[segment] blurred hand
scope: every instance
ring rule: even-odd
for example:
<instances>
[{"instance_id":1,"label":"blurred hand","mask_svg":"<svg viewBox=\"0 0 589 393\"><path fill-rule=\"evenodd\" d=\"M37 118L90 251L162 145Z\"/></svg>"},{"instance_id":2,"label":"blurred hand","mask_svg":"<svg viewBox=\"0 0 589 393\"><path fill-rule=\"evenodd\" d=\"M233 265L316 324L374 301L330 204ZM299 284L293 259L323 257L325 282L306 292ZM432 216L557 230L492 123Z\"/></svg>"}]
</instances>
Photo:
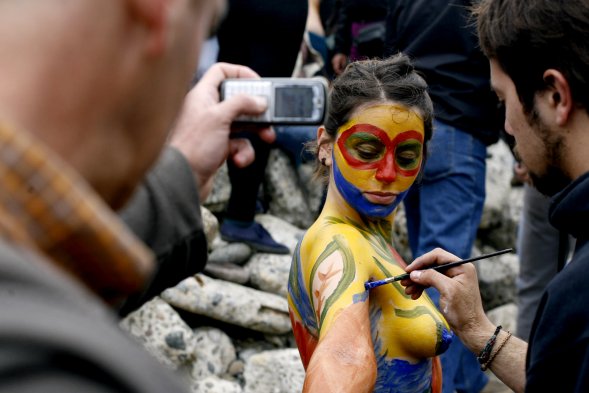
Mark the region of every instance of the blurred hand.
<instances>
[{"instance_id":1,"label":"blurred hand","mask_svg":"<svg viewBox=\"0 0 589 393\"><path fill-rule=\"evenodd\" d=\"M200 196L203 201L211 190L213 177L217 170L229 156L238 167L248 166L254 159L254 150L247 139L230 139L232 121L240 115L257 115L263 113L267 107L265 100L259 97L239 95L220 102L219 87L222 81L228 78L260 78L257 74L248 67L224 63L217 63L210 68L196 85L187 95L181 112L170 139L170 145L178 149L187 159L193 171L200 190ZM258 133L260 138L270 143L275 139L275 132L270 127L257 127L250 130ZM244 131L242 126L239 131Z\"/></svg>"},{"instance_id":2,"label":"blurred hand","mask_svg":"<svg viewBox=\"0 0 589 393\"><path fill-rule=\"evenodd\" d=\"M471 338L480 336L481 332L493 331L494 327L485 315L479 290L477 274L473 264L469 263L454 267L442 273L432 270L419 270L434 265L440 265L460 260L457 256L438 248L416 259L405 270L411 273L410 279L400 281L406 287L404 291L414 299L419 298L426 287L435 287L440 293L440 310L445 317L453 331L468 345Z\"/></svg>"},{"instance_id":3,"label":"blurred hand","mask_svg":"<svg viewBox=\"0 0 589 393\"><path fill-rule=\"evenodd\" d=\"M332 67L337 76L338 75L342 73L347 65L348 61L347 55L340 53L333 55L332 62Z\"/></svg>"}]
</instances>

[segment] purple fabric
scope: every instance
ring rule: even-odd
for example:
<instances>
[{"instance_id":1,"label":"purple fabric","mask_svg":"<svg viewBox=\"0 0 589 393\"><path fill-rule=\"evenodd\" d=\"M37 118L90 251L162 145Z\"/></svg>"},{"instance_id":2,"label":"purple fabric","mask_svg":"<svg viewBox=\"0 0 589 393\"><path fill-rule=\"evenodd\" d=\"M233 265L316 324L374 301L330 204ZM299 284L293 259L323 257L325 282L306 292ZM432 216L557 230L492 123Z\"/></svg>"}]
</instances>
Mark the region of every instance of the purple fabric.
<instances>
[{"instance_id":1,"label":"purple fabric","mask_svg":"<svg viewBox=\"0 0 589 393\"><path fill-rule=\"evenodd\" d=\"M353 42L354 38L358 35L362 28L363 28L375 22L352 22L351 28L352 42ZM361 58L356 45L353 43L350 49L350 52L349 61L353 61L360 60Z\"/></svg>"}]
</instances>

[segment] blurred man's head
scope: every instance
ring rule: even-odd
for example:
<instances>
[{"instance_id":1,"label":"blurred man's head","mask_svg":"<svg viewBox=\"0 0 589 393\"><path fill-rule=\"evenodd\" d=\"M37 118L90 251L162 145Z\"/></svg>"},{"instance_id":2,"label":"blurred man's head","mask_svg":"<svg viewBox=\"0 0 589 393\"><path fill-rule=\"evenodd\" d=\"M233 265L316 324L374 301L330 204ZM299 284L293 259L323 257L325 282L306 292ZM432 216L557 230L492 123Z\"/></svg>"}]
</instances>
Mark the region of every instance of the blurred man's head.
<instances>
[{"instance_id":1,"label":"blurred man's head","mask_svg":"<svg viewBox=\"0 0 589 393\"><path fill-rule=\"evenodd\" d=\"M114 208L121 205L158 155L181 105L196 66L201 45L223 13L226 0L45 0L41 2L29 0L8 0L0 2L0 71L4 76L0 91L0 120L33 133L77 169Z\"/></svg>"},{"instance_id":2,"label":"blurred man's head","mask_svg":"<svg viewBox=\"0 0 589 393\"><path fill-rule=\"evenodd\" d=\"M589 106L589 41L585 38L589 27L589 2L578 0L561 1L541 0L483 0L476 9L479 37L482 49L491 61L491 76L493 88L505 103L506 111L506 131L516 138L516 150L530 171L535 185L540 191L550 195L560 190L571 180L576 177L570 161L575 158L571 151L572 136L566 130L578 125L580 117L586 117Z\"/></svg>"}]
</instances>

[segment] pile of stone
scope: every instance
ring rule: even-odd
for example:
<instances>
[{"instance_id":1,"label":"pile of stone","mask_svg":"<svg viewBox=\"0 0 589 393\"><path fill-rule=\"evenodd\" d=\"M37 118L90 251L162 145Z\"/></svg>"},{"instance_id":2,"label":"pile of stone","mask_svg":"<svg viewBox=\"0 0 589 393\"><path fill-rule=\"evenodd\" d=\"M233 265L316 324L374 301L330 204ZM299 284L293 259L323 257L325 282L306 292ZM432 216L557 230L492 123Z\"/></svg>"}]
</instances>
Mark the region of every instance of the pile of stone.
<instances>
[{"instance_id":1,"label":"pile of stone","mask_svg":"<svg viewBox=\"0 0 589 393\"><path fill-rule=\"evenodd\" d=\"M214 189L202 210L210 249L209 261L204 273L187 278L174 287L168 289L121 322L121 326L144 344L148 351L187 380L194 392L237 393L280 393L301 392L304 372L291 332L286 295L291 256L255 253L245 244L226 244L218 237L218 222L215 215L222 212L229 197L230 187L225 168L221 168ZM276 240L288 246L292 252L307 227L312 223L321 203L323 185L312 181L313 164L303 164L295 169L287 156L279 151L272 151L267 170L264 194L270 202L268 212L255 218L269 231ZM509 150L502 142L490 147L487 163L487 199L473 255L515 246L515 235L521 209L521 189L510 185L513 162ZM494 321L513 331L515 310L515 279L519 262L515 254L507 254L477 265L485 308ZM406 260L411 260L405 226L404 212L400 209L395 222L395 246Z\"/></svg>"}]
</instances>

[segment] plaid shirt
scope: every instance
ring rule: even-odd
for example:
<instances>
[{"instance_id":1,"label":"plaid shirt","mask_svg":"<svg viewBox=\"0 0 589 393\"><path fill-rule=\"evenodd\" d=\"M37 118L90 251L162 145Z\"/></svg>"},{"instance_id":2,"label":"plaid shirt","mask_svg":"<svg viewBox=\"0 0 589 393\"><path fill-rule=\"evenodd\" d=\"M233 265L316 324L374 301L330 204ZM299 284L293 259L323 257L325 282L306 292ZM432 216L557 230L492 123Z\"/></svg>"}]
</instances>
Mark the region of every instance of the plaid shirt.
<instances>
[{"instance_id":1,"label":"plaid shirt","mask_svg":"<svg viewBox=\"0 0 589 393\"><path fill-rule=\"evenodd\" d=\"M28 133L15 130L0 124L0 238L9 243L32 249L43 256L44 260L68 272L108 302L113 302L141 289L153 268L153 255L143 244L138 241L111 210L79 175L54 153L37 141Z\"/></svg>"}]
</instances>

